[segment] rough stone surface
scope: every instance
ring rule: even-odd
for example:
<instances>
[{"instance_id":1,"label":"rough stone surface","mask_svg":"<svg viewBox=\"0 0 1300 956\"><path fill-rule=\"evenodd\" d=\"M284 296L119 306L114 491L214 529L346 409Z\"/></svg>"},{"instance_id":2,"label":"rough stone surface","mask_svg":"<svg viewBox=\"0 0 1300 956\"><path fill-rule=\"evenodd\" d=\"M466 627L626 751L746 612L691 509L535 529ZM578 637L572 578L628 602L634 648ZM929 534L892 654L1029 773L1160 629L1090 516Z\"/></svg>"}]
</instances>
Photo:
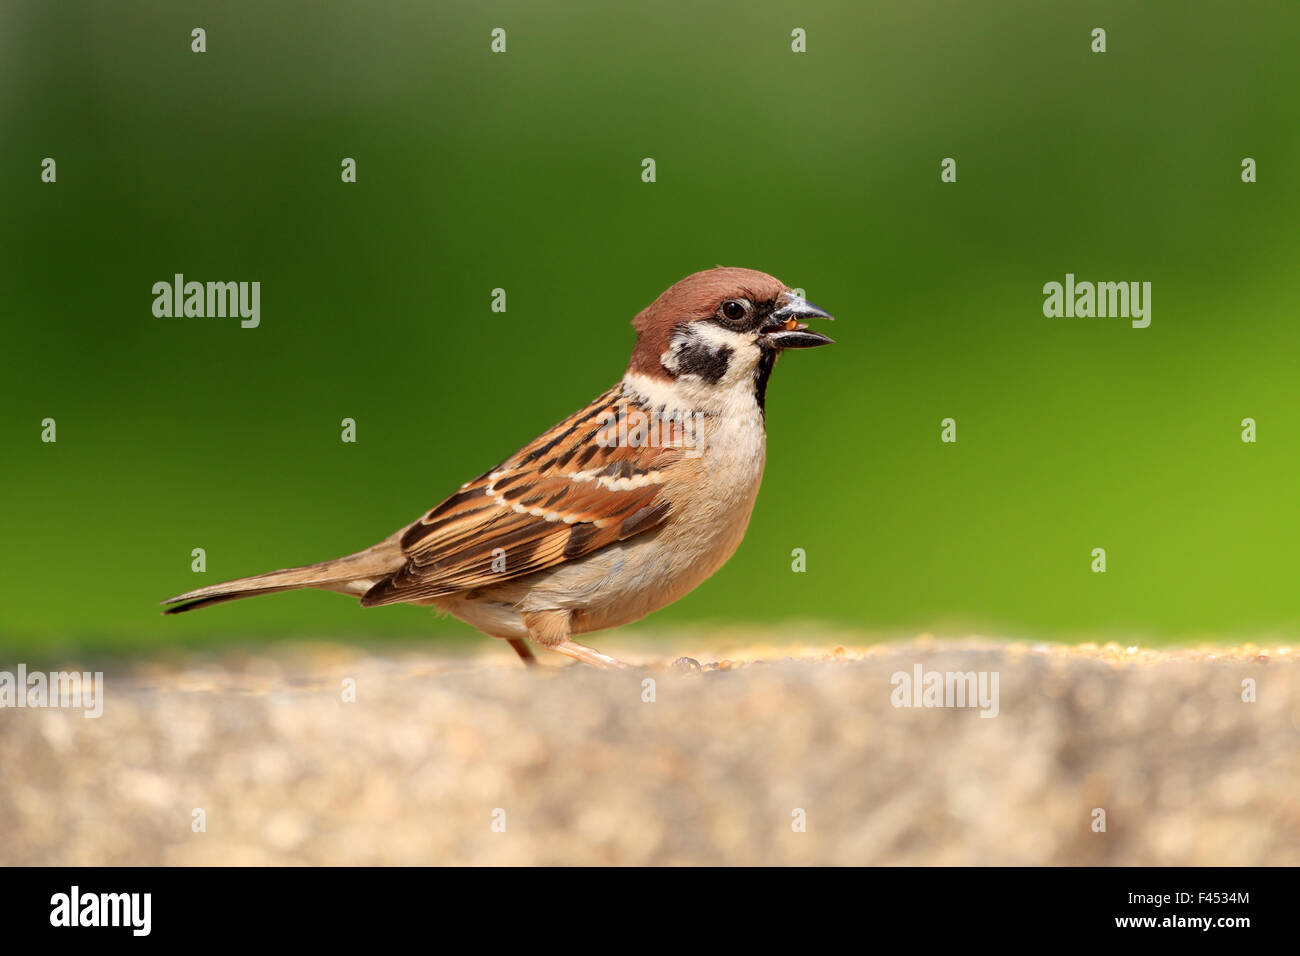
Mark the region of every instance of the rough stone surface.
<instances>
[{"instance_id":1,"label":"rough stone surface","mask_svg":"<svg viewBox=\"0 0 1300 956\"><path fill-rule=\"evenodd\" d=\"M605 673L574 665L527 672L498 644L472 656L312 647L125 665L107 674L103 717L90 720L71 710L0 710L0 864L1300 864L1300 683L1289 647L1167 652L1117 647L1058 647L984 641L921 641L854 647L840 635L812 635L812 646L778 647L761 635L704 648L680 637L598 646L646 666ZM894 707L891 675L924 670L998 673L999 713L987 720L976 709ZM682 652L706 662L702 670L671 663ZM1093 832L1094 807L1106 810L1106 832ZM1256 703L1241 700L1246 677L1256 681ZM356 702L341 700L344 680L355 680ZM206 832L192 830L195 808L205 811ZM797 809L806 814L806 833L793 830Z\"/></svg>"}]
</instances>

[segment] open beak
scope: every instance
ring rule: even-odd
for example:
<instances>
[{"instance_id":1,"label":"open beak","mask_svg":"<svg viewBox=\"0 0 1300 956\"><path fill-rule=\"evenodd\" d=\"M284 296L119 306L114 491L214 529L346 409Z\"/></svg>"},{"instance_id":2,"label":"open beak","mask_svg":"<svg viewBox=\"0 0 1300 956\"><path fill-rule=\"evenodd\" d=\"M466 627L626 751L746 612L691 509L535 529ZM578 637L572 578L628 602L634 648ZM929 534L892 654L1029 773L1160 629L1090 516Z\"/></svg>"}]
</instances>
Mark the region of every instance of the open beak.
<instances>
[{"instance_id":1,"label":"open beak","mask_svg":"<svg viewBox=\"0 0 1300 956\"><path fill-rule=\"evenodd\" d=\"M813 318L833 320L832 316L822 309L787 291L784 295L785 303L770 315L760 330L760 343L772 349L810 348L834 343L834 340L820 333L809 330L804 320Z\"/></svg>"}]
</instances>

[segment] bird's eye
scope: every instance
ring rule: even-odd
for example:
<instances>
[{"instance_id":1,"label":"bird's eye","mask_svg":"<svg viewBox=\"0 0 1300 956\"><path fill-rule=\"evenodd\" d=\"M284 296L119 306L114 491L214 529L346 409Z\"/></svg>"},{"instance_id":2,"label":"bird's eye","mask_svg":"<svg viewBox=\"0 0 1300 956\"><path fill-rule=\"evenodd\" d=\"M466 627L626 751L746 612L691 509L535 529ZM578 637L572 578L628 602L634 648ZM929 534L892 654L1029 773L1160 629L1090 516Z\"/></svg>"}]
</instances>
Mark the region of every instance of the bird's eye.
<instances>
[{"instance_id":1,"label":"bird's eye","mask_svg":"<svg viewBox=\"0 0 1300 956\"><path fill-rule=\"evenodd\" d=\"M722 306L721 312L725 318L732 321L738 321L746 315L746 308L744 303L736 300L727 300Z\"/></svg>"}]
</instances>

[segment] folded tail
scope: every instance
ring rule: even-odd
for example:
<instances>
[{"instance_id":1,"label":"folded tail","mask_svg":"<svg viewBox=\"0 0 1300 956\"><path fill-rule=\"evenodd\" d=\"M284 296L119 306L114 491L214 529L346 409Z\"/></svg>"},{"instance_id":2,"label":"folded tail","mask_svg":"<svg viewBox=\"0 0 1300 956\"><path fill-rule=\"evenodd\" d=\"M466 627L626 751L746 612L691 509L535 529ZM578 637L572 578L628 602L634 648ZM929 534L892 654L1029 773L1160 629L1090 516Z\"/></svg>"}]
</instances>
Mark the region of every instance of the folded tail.
<instances>
[{"instance_id":1,"label":"folded tail","mask_svg":"<svg viewBox=\"0 0 1300 956\"><path fill-rule=\"evenodd\" d=\"M322 589L359 596L403 566L406 558L400 547L400 532L373 547L349 556L312 565L275 571L203 587L162 601L165 614L173 614L248 597L306 588Z\"/></svg>"}]
</instances>

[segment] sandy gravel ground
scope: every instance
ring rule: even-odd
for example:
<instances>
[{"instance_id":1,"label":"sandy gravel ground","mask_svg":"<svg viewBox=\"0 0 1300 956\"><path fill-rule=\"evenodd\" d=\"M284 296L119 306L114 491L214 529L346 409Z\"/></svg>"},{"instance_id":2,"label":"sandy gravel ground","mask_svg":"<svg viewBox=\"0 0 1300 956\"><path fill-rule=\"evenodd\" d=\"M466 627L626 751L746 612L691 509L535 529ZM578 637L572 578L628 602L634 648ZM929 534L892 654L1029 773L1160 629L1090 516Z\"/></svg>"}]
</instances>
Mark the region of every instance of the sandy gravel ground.
<instances>
[{"instance_id":1,"label":"sandy gravel ground","mask_svg":"<svg viewBox=\"0 0 1300 956\"><path fill-rule=\"evenodd\" d=\"M1272 646L1162 653L1114 646L1070 648L935 639L857 647L835 634L810 634L806 646L781 646L751 634L599 643L601 649L645 665L616 673L565 665L527 673L495 641L468 655L308 647L133 665L107 674L104 713L97 721L68 710L0 710L0 864L1300 864L1300 681L1291 648ZM922 671L998 673L998 716L982 719L977 708L895 708L891 676ZM1254 680L1256 701L1242 702L1243 679ZM1091 829L1097 807L1105 811L1106 832ZM686 651L704 666L671 666ZM342 700L346 680L355 681L356 701ZM194 831L195 810L203 810L204 831Z\"/></svg>"}]
</instances>

